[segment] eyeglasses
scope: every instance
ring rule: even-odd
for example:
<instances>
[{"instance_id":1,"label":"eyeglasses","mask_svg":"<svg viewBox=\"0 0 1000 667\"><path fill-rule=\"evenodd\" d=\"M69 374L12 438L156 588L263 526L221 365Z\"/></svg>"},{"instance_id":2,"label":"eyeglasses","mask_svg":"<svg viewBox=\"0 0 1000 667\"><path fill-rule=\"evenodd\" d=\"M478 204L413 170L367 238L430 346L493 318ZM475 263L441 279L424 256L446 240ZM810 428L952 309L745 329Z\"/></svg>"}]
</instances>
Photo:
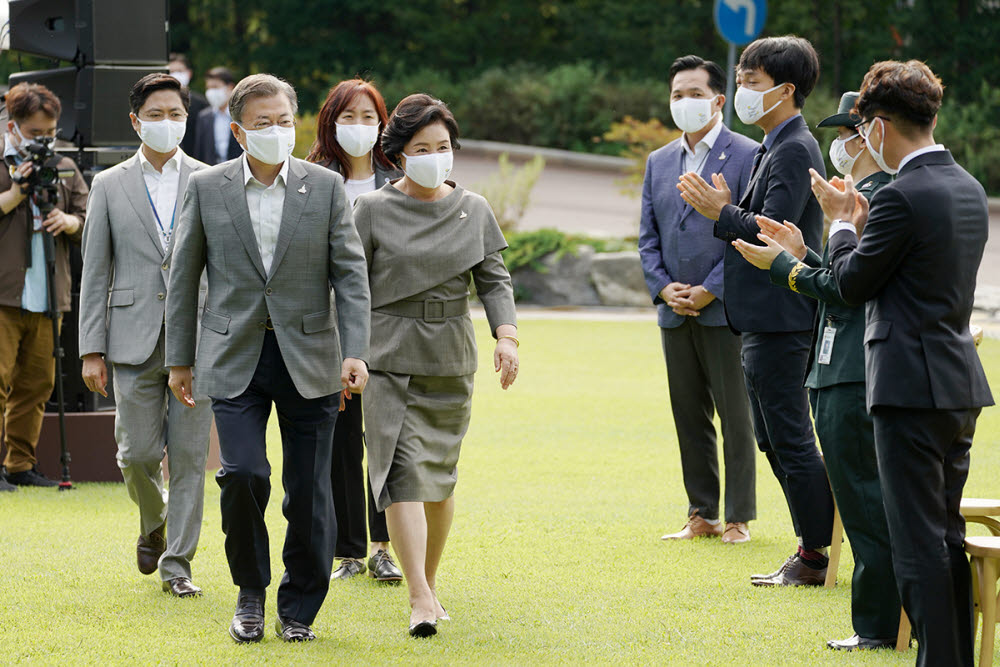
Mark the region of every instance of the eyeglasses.
<instances>
[{"instance_id":1,"label":"eyeglasses","mask_svg":"<svg viewBox=\"0 0 1000 667\"><path fill-rule=\"evenodd\" d=\"M275 123L265 120L261 120L246 128L248 130L266 130L276 125L282 128L291 128L295 126L295 121L291 119L284 119L277 123Z\"/></svg>"},{"instance_id":2,"label":"eyeglasses","mask_svg":"<svg viewBox=\"0 0 1000 667\"><path fill-rule=\"evenodd\" d=\"M862 121L855 126L855 129L861 133L866 139L871 129L871 125L875 119L880 119L884 122L892 122L890 118L884 116L876 115L871 118Z\"/></svg>"}]
</instances>

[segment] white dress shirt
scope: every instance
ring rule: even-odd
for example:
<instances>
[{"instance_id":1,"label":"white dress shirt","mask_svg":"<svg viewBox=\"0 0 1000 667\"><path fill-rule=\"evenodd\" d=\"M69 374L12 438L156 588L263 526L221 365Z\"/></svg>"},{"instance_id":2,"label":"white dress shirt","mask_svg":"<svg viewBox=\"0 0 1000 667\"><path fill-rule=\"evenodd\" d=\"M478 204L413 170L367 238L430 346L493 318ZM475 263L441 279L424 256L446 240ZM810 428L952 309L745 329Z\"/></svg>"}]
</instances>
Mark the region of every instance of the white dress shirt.
<instances>
[{"instance_id":1,"label":"white dress shirt","mask_svg":"<svg viewBox=\"0 0 1000 667\"><path fill-rule=\"evenodd\" d=\"M146 157L141 146L138 153L145 184L156 217L162 248L166 253L171 241L175 218L175 210L179 186L182 150L178 148L168 161L163 166L162 171L158 171Z\"/></svg>"},{"instance_id":2,"label":"white dress shirt","mask_svg":"<svg viewBox=\"0 0 1000 667\"><path fill-rule=\"evenodd\" d=\"M375 191L375 174L373 173L369 178L357 180L353 179L345 179L345 188L351 207L353 208L355 201L359 195Z\"/></svg>"},{"instance_id":3,"label":"white dress shirt","mask_svg":"<svg viewBox=\"0 0 1000 667\"><path fill-rule=\"evenodd\" d=\"M900 162L897 172L902 170L905 165L913 159L926 153L946 150L943 144L936 144L935 145L927 146L912 152L904 157ZM842 231L849 231L857 235L857 232L854 226L850 221L836 220L831 225L828 238L832 238L835 233Z\"/></svg>"},{"instance_id":4,"label":"white dress shirt","mask_svg":"<svg viewBox=\"0 0 1000 667\"><path fill-rule=\"evenodd\" d=\"M212 113L213 117L213 134L215 150L219 161L223 162L228 160L228 154L230 139L232 135L231 124L231 117L227 105L223 110L213 109Z\"/></svg>"},{"instance_id":5,"label":"white dress shirt","mask_svg":"<svg viewBox=\"0 0 1000 667\"><path fill-rule=\"evenodd\" d=\"M700 174L700 172L722 129L723 124L716 114L716 125L696 144L693 150L690 148L686 133L682 138L681 144L684 150L684 172L695 171Z\"/></svg>"},{"instance_id":6,"label":"white dress shirt","mask_svg":"<svg viewBox=\"0 0 1000 667\"><path fill-rule=\"evenodd\" d=\"M288 158L284 161L278 175L270 186L265 186L253 177L245 152L242 158L246 197L252 225L257 241L265 273L269 275L281 222L288 171Z\"/></svg>"}]
</instances>

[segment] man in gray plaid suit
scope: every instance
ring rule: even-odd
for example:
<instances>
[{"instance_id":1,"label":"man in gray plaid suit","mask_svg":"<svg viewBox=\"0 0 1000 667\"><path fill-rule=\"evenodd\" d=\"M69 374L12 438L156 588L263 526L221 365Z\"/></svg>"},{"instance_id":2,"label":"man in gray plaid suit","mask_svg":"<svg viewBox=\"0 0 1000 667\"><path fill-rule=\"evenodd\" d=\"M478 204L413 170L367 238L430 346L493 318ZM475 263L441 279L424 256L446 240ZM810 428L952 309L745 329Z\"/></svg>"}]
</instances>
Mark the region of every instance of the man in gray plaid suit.
<instances>
[{"instance_id":1,"label":"man in gray plaid suit","mask_svg":"<svg viewBox=\"0 0 1000 667\"><path fill-rule=\"evenodd\" d=\"M245 155L199 172L191 177L181 212L167 294L166 342L171 388L178 399L193 406L192 383L211 398L219 435L222 467L216 478L221 488L222 525L232 578L240 590L230 633L236 642L257 642L264 636L264 593L270 582L269 544L264 514L270 492L270 468L266 455L266 431L272 403L276 406L282 439L284 500L282 506L288 525L283 551L285 573L277 590L277 635L287 642L315 639L310 627L329 589L336 525L330 485L332 439L341 389L360 394L367 380L370 304L366 263L341 178L329 170L292 157L296 95L291 85L268 74L245 77L230 98L231 127ZM196 320L199 275L207 268L208 294L199 332Z\"/></svg>"},{"instance_id":2,"label":"man in gray plaid suit","mask_svg":"<svg viewBox=\"0 0 1000 667\"><path fill-rule=\"evenodd\" d=\"M134 157L96 175L89 201L83 241L83 267L80 302L79 349L84 362L82 373L88 389L106 395L107 361L112 363L116 406L115 434L118 446L117 460L130 496L140 508L140 534L137 546L137 566L144 575L159 570L164 590L178 597L200 596L201 590L191 582L191 565L199 540L203 509L205 470L212 416L206 401L189 411L170 396L164 357L164 317L167 276L174 253L172 234L174 218L190 175L207 166L185 155L177 145L184 133L189 95L174 78L158 72L142 77L130 92L131 122L144 143ZM170 489L165 491L161 465L165 447L169 452Z\"/></svg>"}]
</instances>

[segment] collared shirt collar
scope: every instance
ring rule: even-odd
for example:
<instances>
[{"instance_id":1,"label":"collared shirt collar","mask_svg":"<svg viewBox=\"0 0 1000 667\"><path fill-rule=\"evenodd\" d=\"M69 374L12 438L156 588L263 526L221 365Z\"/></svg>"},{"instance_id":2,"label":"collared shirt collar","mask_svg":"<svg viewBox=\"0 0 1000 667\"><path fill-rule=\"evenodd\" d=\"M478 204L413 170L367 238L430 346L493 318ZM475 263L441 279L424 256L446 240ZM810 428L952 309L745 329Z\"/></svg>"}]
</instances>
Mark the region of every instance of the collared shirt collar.
<instances>
[{"instance_id":1,"label":"collared shirt collar","mask_svg":"<svg viewBox=\"0 0 1000 667\"><path fill-rule=\"evenodd\" d=\"M710 152L722 131L723 123L720 118L711 130L696 144L693 150L689 145L686 136L682 137L682 147L689 156L694 157L696 149L698 145L705 144Z\"/></svg>"},{"instance_id":2,"label":"collared shirt collar","mask_svg":"<svg viewBox=\"0 0 1000 667\"><path fill-rule=\"evenodd\" d=\"M248 160L246 151L242 156L244 182L244 186L252 180L263 186L263 184L258 181L253 177ZM289 166L290 156L283 163L276 179L272 186L276 183L281 179L282 184L287 184L287 177Z\"/></svg>"},{"instance_id":3,"label":"collared shirt collar","mask_svg":"<svg viewBox=\"0 0 1000 667\"><path fill-rule=\"evenodd\" d=\"M763 142L762 142L765 149L769 150L780 133L790 122L801 116L801 113L797 113L776 126L764 138Z\"/></svg>"},{"instance_id":4,"label":"collared shirt collar","mask_svg":"<svg viewBox=\"0 0 1000 667\"><path fill-rule=\"evenodd\" d=\"M180 170L183 151L178 147L175 152L167 161L164 165L164 170L168 167L172 167L179 172ZM144 171L157 171L155 167L145 156L141 145L137 152L141 166Z\"/></svg>"},{"instance_id":5,"label":"collared shirt collar","mask_svg":"<svg viewBox=\"0 0 1000 667\"><path fill-rule=\"evenodd\" d=\"M942 151L946 150L944 144L935 144L933 145L924 147L912 152L904 157L900 162L898 169L898 171L902 171L905 165L917 157L924 154L932 152Z\"/></svg>"},{"instance_id":6,"label":"collared shirt collar","mask_svg":"<svg viewBox=\"0 0 1000 667\"><path fill-rule=\"evenodd\" d=\"M3 157L13 156L19 160L20 160L20 156L13 142L14 140L10 132L4 132L4 148Z\"/></svg>"}]
</instances>

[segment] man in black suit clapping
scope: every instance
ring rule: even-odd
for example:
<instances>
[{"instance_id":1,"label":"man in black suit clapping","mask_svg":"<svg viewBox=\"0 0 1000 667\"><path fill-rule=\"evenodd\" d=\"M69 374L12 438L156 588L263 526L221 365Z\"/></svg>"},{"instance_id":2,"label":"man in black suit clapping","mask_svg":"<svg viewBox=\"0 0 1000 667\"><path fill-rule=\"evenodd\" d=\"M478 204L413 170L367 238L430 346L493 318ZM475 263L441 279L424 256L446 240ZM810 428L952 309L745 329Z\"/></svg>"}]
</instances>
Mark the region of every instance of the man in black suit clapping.
<instances>
[{"instance_id":1,"label":"man in black suit clapping","mask_svg":"<svg viewBox=\"0 0 1000 667\"><path fill-rule=\"evenodd\" d=\"M932 136L943 94L941 82L924 63L888 61L874 64L865 77L856 106L868 149L884 171L898 174L896 180L879 191L868 206L848 178L830 183L813 171L813 191L832 220L829 244L832 268L845 301L866 304L866 400L874 421L876 446L897 586L919 642L918 665L973 665L973 636L970 567L963 548L966 524L958 508L969 469L971 443L980 409L994 403L969 328L976 278L988 233L988 212L985 191Z\"/></svg>"},{"instance_id":2,"label":"man in black suit clapping","mask_svg":"<svg viewBox=\"0 0 1000 667\"><path fill-rule=\"evenodd\" d=\"M809 298L771 284L767 274L750 265L730 244L724 258L725 311L731 327L742 334L742 359L758 448L764 452L785 495L795 532L799 539L798 548L775 573L750 576L754 586L822 585L825 579L832 528L833 502L825 467L817 449L804 382L808 363L816 304ZM802 37L788 36L757 39L742 52L738 68L739 87L733 104L742 122L759 126L765 133L745 193L736 205L723 175L713 175L714 187L694 172L683 175L678 186L684 199L703 216L715 221L714 236L731 243L737 239L759 245L757 215L797 224L808 247L822 253L823 213L810 190L809 168L824 171L822 155L800 112L819 75L819 59L812 45Z\"/></svg>"}]
</instances>

